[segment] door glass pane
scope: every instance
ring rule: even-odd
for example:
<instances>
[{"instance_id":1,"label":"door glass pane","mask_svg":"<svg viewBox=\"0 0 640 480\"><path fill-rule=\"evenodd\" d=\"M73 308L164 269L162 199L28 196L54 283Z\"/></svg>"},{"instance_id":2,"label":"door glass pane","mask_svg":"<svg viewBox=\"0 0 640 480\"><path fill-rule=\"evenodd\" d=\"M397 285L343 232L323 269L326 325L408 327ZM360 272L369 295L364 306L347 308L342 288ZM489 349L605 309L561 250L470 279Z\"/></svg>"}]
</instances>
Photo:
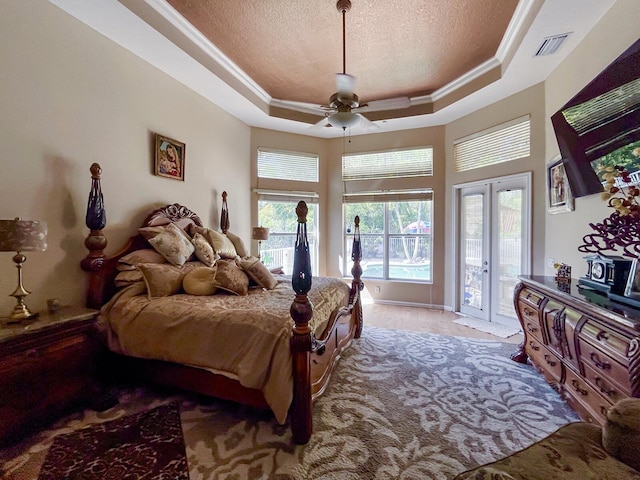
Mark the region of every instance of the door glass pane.
<instances>
[{"instance_id":1,"label":"door glass pane","mask_svg":"<svg viewBox=\"0 0 640 480\"><path fill-rule=\"evenodd\" d=\"M467 195L462 198L462 244L464 249L463 260L464 276L465 280L463 301L465 305L477 308L482 308L483 276L482 270L483 254L483 233L484 227L483 223L484 195L480 194Z\"/></svg>"},{"instance_id":2,"label":"door glass pane","mask_svg":"<svg viewBox=\"0 0 640 480\"><path fill-rule=\"evenodd\" d=\"M517 189L498 191L498 239L499 243L498 286L497 313L512 318L516 318L513 301L514 288L518 282L517 276L521 274L522 256L522 203L523 191Z\"/></svg>"},{"instance_id":3,"label":"door glass pane","mask_svg":"<svg viewBox=\"0 0 640 480\"><path fill-rule=\"evenodd\" d=\"M285 274L291 274L293 269L294 251L297 228L297 218L295 211L298 201L294 199L290 202L284 201L270 201L261 199L258 203L258 224L269 229L269 239L260 243L260 259L266 266L281 266ZM308 210L307 219L307 234L312 265L312 273L317 276L318 267L317 262L316 221L318 204L307 203Z\"/></svg>"}]
</instances>

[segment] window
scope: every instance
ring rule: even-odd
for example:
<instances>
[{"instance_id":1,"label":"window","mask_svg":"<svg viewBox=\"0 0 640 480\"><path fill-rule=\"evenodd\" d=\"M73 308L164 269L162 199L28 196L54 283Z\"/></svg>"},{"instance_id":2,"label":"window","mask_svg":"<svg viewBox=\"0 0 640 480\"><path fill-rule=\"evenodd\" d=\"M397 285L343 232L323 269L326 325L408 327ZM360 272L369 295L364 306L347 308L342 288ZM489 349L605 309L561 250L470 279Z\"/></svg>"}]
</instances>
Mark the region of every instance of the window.
<instances>
[{"instance_id":1,"label":"window","mask_svg":"<svg viewBox=\"0 0 640 480\"><path fill-rule=\"evenodd\" d=\"M357 214L360 218L360 231L361 237L363 278L391 279L428 282L432 281L431 259L432 255L432 216L433 208L431 191L397 191L385 193L345 195L343 208L345 221L345 253L343 272L349 273L353 235L353 220Z\"/></svg>"},{"instance_id":2,"label":"window","mask_svg":"<svg viewBox=\"0 0 640 480\"><path fill-rule=\"evenodd\" d=\"M454 168L456 172L460 172L523 158L530 156L530 117L526 116L481 132L465 137L454 142Z\"/></svg>"},{"instance_id":3,"label":"window","mask_svg":"<svg viewBox=\"0 0 640 480\"><path fill-rule=\"evenodd\" d=\"M309 211L307 217L307 233L313 274L317 276L318 268L318 240L318 198L316 194L300 192L295 194L288 192L264 191L258 191L258 224L269 229L269 236L267 240L261 242L260 249L261 260L265 265L273 267L281 266L285 274L291 274L293 270L294 250L298 223L295 211L297 205L300 200L304 200L307 204Z\"/></svg>"},{"instance_id":4,"label":"window","mask_svg":"<svg viewBox=\"0 0 640 480\"><path fill-rule=\"evenodd\" d=\"M261 148L258 149L257 164L257 174L258 178L266 178L282 180L287 180L311 182L319 182L319 158L317 154L312 154L293 152L288 152Z\"/></svg>"}]
</instances>

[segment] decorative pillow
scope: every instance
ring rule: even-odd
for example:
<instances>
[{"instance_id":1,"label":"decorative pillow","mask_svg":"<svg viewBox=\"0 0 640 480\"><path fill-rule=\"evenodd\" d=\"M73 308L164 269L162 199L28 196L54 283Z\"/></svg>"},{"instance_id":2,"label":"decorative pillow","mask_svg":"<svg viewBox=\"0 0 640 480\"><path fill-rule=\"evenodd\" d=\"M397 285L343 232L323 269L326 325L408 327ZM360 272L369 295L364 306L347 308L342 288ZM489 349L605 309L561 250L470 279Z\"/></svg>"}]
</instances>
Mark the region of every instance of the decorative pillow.
<instances>
[{"instance_id":1,"label":"decorative pillow","mask_svg":"<svg viewBox=\"0 0 640 480\"><path fill-rule=\"evenodd\" d=\"M198 259L204 264L208 267L212 267L215 263L220 257L217 253L214 252L213 248L206 238L199 233L195 233L195 234L191 241L195 248L195 254Z\"/></svg>"},{"instance_id":2,"label":"decorative pillow","mask_svg":"<svg viewBox=\"0 0 640 480\"><path fill-rule=\"evenodd\" d=\"M221 233L215 231L207 228L195 226L191 228L191 232L195 237L195 233L199 233L207 239L214 250L221 258L232 259L236 258L238 255L231 240Z\"/></svg>"},{"instance_id":3,"label":"decorative pillow","mask_svg":"<svg viewBox=\"0 0 640 480\"><path fill-rule=\"evenodd\" d=\"M119 288L128 286L134 283L144 280L143 276L140 270L139 271L136 267L132 267L136 270L127 270L118 272L114 280L115 286Z\"/></svg>"},{"instance_id":4,"label":"decorative pillow","mask_svg":"<svg viewBox=\"0 0 640 480\"><path fill-rule=\"evenodd\" d=\"M238 236L228 231L227 230L226 237L231 241L234 246L237 255L243 258L249 256L249 252L244 243L242 239Z\"/></svg>"},{"instance_id":5,"label":"decorative pillow","mask_svg":"<svg viewBox=\"0 0 640 480\"><path fill-rule=\"evenodd\" d=\"M140 263L166 263L167 261L164 257L153 249L148 248L134 251L122 257L118 260L117 270L122 271L136 271L136 265Z\"/></svg>"},{"instance_id":6,"label":"decorative pillow","mask_svg":"<svg viewBox=\"0 0 640 480\"><path fill-rule=\"evenodd\" d=\"M245 273L260 286L269 290L273 289L277 285L277 281L273 275L266 266L264 266L258 258L250 256L240 261L240 264Z\"/></svg>"},{"instance_id":7,"label":"decorative pillow","mask_svg":"<svg viewBox=\"0 0 640 480\"><path fill-rule=\"evenodd\" d=\"M233 261L227 261L221 260L216 263L216 273L214 283L217 288L236 295L243 296L248 294L249 279L243 270Z\"/></svg>"},{"instance_id":8,"label":"decorative pillow","mask_svg":"<svg viewBox=\"0 0 640 480\"><path fill-rule=\"evenodd\" d=\"M183 265L190 257L194 252L195 248L187 234L178 227L171 223L166 226L163 231L154 236L148 240L155 250L167 259L171 263L175 265Z\"/></svg>"},{"instance_id":9,"label":"decorative pillow","mask_svg":"<svg viewBox=\"0 0 640 480\"><path fill-rule=\"evenodd\" d=\"M187 294L196 295L211 295L216 292L217 288L215 285L214 281L216 274L216 267L199 267L188 272L184 277L182 283L182 287Z\"/></svg>"},{"instance_id":10,"label":"decorative pillow","mask_svg":"<svg viewBox=\"0 0 640 480\"><path fill-rule=\"evenodd\" d=\"M640 469L640 399L636 398L626 398L620 400L609 409L606 416L606 422L602 430L602 443L604 448L607 452L623 462L637 470Z\"/></svg>"},{"instance_id":11,"label":"decorative pillow","mask_svg":"<svg viewBox=\"0 0 640 480\"><path fill-rule=\"evenodd\" d=\"M136 267L141 271L147 288L147 292L149 299L168 296L175 294L181 289L184 276L188 271L188 269L169 264L147 264L141 263Z\"/></svg>"}]
</instances>

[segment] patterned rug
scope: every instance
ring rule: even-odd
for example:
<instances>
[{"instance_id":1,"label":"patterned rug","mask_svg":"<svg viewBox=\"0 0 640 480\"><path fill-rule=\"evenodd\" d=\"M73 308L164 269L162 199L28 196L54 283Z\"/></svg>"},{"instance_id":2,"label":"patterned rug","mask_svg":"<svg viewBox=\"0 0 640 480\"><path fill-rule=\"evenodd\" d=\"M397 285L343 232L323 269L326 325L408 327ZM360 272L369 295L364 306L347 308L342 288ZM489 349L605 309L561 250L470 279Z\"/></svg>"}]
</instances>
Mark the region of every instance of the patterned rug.
<instances>
[{"instance_id":1,"label":"patterned rug","mask_svg":"<svg viewBox=\"0 0 640 480\"><path fill-rule=\"evenodd\" d=\"M579 419L533 368L509 360L514 344L386 329L365 326L362 336L345 353L331 379L330 386L314 406L314 434L306 446L293 446L288 425L278 425L269 412L260 412L228 402L193 395L142 388L119 390L119 406L102 413L86 410L62 419L50 428L8 449L0 450L0 472L10 479L35 479L55 436L93 424L178 401L191 479L448 479L470 467L495 460L540 439L560 426Z\"/></svg>"},{"instance_id":2,"label":"patterned rug","mask_svg":"<svg viewBox=\"0 0 640 480\"><path fill-rule=\"evenodd\" d=\"M72 479L93 480L116 479L127 480L158 479L187 480L189 476L178 407L176 402L143 412L84 428L69 434L57 436L47 453L38 480L61 480Z\"/></svg>"}]
</instances>

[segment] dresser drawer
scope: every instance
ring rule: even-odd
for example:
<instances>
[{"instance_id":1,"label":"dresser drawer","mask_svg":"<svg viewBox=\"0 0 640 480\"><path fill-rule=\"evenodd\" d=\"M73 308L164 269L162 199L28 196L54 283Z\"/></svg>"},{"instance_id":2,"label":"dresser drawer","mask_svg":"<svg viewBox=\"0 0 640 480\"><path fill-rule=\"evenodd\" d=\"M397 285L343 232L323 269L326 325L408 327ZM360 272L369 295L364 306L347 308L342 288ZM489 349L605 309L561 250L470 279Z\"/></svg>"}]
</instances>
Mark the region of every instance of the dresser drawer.
<instances>
[{"instance_id":1,"label":"dresser drawer","mask_svg":"<svg viewBox=\"0 0 640 480\"><path fill-rule=\"evenodd\" d=\"M565 371L565 380L563 388L563 396L567 402L580 416L585 421L601 425L604 425L606 418L606 413L613 403L603 397L590 385L585 380L570 369L568 367Z\"/></svg>"},{"instance_id":2,"label":"dresser drawer","mask_svg":"<svg viewBox=\"0 0 640 480\"><path fill-rule=\"evenodd\" d=\"M630 347L630 339L623 335L591 319L585 322L580 331L579 337L588 341L593 345L597 345L605 352L606 356L614 357L618 362L628 366L628 359L627 355Z\"/></svg>"},{"instance_id":3,"label":"dresser drawer","mask_svg":"<svg viewBox=\"0 0 640 480\"><path fill-rule=\"evenodd\" d=\"M612 403L614 403L621 399L629 397L629 392L625 391L618 385L605 376L602 371L597 371L588 364L584 364L585 377L591 384L603 396Z\"/></svg>"},{"instance_id":4,"label":"dresser drawer","mask_svg":"<svg viewBox=\"0 0 640 480\"><path fill-rule=\"evenodd\" d=\"M528 338L526 341L525 350L534 364L542 370L547 380L554 382L559 382L562 377L562 361L541 343L532 338Z\"/></svg>"},{"instance_id":5,"label":"dresser drawer","mask_svg":"<svg viewBox=\"0 0 640 480\"><path fill-rule=\"evenodd\" d=\"M6 375L6 374L16 370L20 371L26 369L31 370L39 364L50 366L52 362L64 360L71 351L77 351L85 343L87 348L90 340L86 334L77 334L77 335L38 345L33 345L33 348L28 348L0 359L0 374Z\"/></svg>"},{"instance_id":6,"label":"dresser drawer","mask_svg":"<svg viewBox=\"0 0 640 480\"><path fill-rule=\"evenodd\" d=\"M618 363L613 357L609 357L605 351L580 338L579 343L581 360L585 368L589 367L593 372L597 372L600 377L607 379L609 383L616 383L624 392L627 396L631 396L631 387L628 369L626 365Z\"/></svg>"},{"instance_id":7,"label":"dresser drawer","mask_svg":"<svg viewBox=\"0 0 640 480\"><path fill-rule=\"evenodd\" d=\"M540 325L539 316L539 311L527 303L519 299L518 304L518 308L523 328L527 335L535 337L538 341L543 342L543 337L542 330Z\"/></svg>"}]
</instances>

